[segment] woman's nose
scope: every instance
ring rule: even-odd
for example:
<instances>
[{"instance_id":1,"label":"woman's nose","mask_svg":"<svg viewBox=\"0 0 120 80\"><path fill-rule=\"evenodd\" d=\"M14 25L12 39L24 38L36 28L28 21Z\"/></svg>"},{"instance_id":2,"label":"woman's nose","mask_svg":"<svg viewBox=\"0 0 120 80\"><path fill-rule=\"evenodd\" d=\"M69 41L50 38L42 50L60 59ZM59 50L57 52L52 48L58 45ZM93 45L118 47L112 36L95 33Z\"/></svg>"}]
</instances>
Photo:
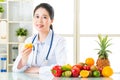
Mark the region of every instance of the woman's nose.
<instances>
[{"instance_id":1,"label":"woman's nose","mask_svg":"<svg viewBox=\"0 0 120 80\"><path fill-rule=\"evenodd\" d=\"M42 19L43 18L38 18L38 20L41 24L43 22Z\"/></svg>"}]
</instances>

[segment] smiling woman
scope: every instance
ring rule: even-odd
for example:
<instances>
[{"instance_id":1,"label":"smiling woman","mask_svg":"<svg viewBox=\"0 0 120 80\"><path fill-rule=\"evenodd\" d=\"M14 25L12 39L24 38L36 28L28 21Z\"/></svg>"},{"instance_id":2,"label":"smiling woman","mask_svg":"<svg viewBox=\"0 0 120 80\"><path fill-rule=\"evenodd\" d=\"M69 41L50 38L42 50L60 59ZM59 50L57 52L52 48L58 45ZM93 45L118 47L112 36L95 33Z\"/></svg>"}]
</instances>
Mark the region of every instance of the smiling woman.
<instances>
[{"instance_id":1,"label":"smiling woman","mask_svg":"<svg viewBox=\"0 0 120 80\"><path fill-rule=\"evenodd\" d=\"M55 0L41 0L37 1L39 0L34 0L34 6L35 6L40 3L45 2L51 4L54 8L55 13L54 22L53 24L54 28L53 28L55 33L62 35L66 40L67 44L67 59L68 57L67 63L74 64L76 61L75 56L76 58L75 54L76 56L76 45L75 47L76 43L75 45L76 42L74 34L75 35L74 29L75 31L75 21L74 23L75 19L74 17L75 13L74 8L75 1L73 0L57 0L59 1ZM33 33L37 33L36 29L34 27L33 30L34 28ZM68 3L69 1L69 4L67 4ZM66 3L67 5L66 7Z\"/></svg>"},{"instance_id":2,"label":"smiling woman","mask_svg":"<svg viewBox=\"0 0 120 80\"><path fill-rule=\"evenodd\" d=\"M55 32L54 34L52 23L53 23L54 15L54 10L52 6L50 4L46 3L39 3L35 8L33 12L33 21L35 29L39 32L38 33L33 35L34 36L29 37L25 40L25 44L26 44L20 52L13 66L13 70L14 72L18 72L35 73L49 73L53 65L61 65L65 64L67 59L66 56L66 41L63 37L58 35Z\"/></svg>"}]
</instances>

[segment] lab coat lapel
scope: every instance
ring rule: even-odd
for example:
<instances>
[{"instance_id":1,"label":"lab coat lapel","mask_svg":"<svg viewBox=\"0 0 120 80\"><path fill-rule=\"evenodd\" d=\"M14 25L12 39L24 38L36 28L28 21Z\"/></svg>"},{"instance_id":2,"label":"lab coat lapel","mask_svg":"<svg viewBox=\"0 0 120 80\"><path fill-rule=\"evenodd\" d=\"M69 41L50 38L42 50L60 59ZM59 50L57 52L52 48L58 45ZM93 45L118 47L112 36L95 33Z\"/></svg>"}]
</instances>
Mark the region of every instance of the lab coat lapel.
<instances>
[{"instance_id":1,"label":"lab coat lapel","mask_svg":"<svg viewBox=\"0 0 120 80\"><path fill-rule=\"evenodd\" d=\"M44 66L47 65L46 60L47 52L48 54L49 45L45 44L43 49L41 53L41 57L42 56L40 60L40 66Z\"/></svg>"}]
</instances>

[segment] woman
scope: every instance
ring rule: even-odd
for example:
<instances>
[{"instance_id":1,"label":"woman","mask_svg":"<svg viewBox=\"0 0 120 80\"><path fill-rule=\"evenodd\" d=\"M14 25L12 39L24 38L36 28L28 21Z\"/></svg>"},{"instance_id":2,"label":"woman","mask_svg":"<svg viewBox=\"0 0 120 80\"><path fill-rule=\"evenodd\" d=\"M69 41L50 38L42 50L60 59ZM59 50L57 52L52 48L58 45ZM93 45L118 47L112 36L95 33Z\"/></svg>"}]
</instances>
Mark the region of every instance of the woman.
<instances>
[{"instance_id":1,"label":"woman","mask_svg":"<svg viewBox=\"0 0 120 80\"><path fill-rule=\"evenodd\" d=\"M57 65L55 64L61 65L65 64L66 60L66 54L65 39L62 37L54 33L52 26L53 21L54 17L54 11L50 4L44 3L42 3L35 7L33 15L33 20L36 30L37 28L38 34L32 36L27 39L26 39L25 43L31 43L33 44L33 48L23 48L21 52L18 56L15 62L14 63L13 68L13 72L22 72L35 73L39 73L50 72L50 68L51 70L52 66Z\"/></svg>"}]
</instances>

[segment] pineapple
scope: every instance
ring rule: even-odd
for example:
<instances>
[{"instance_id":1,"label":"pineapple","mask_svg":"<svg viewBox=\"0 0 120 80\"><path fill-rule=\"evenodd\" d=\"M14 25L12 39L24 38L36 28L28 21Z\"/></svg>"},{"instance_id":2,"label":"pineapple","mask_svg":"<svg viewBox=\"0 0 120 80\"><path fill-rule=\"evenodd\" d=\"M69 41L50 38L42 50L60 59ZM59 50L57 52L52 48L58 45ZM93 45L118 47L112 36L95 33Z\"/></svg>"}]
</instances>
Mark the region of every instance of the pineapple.
<instances>
[{"instance_id":1,"label":"pineapple","mask_svg":"<svg viewBox=\"0 0 120 80\"><path fill-rule=\"evenodd\" d=\"M112 39L109 39L108 41L108 35L107 35L104 37L103 38L101 34L98 34L99 41L97 41L98 45L99 43L100 49L95 49L98 50L98 58L96 64L96 65L98 68L102 68L106 66L110 66L110 62L108 58L108 53L113 53L109 50L106 49L112 44L108 42Z\"/></svg>"}]
</instances>

